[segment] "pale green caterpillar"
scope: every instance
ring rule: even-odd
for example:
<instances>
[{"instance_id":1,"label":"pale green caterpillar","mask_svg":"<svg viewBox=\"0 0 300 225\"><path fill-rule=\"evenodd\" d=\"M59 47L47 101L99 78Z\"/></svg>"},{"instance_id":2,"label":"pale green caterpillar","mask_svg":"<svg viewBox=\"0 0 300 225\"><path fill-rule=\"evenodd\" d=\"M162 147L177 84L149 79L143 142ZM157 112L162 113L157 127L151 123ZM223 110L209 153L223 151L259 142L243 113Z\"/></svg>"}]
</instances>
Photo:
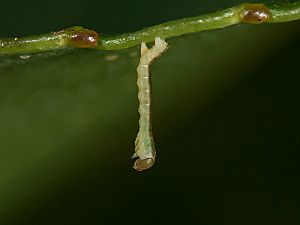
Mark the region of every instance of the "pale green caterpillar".
<instances>
[{"instance_id":1,"label":"pale green caterpillar","mask_svg":"<svg viewBox=\"0 0 300 225\"><path fill-rule=\"evenodd\" d=\"M171 21L149 27L138 31L113 36L101 35L101 39L95 31L79 27L75 27L56 32L34 36L18 38L6 38L0 39L0 55L8 55L19 54L21 59L25 59L30 56L26 54L51 50L55 50L67 48L90 48L98 50L117 50L132 47L141 44L141 55L140 62L137 68L139 93L138 97L140 102L139 109L140 117L139 124L140 128L135 143L135 153L133 157L138 157L134 165L135 170L141 171L149 168L155 163L156 153L152 132L151 115L151 79L149 69L150 64L167 49L167 44L163 39L174 37L197 32L223 28L241 23L255 24L268 23L277 23L291 21L300 19L300 0L279 3L272 1L264 3L245 3L219 11L198 16ZM152 48L148 49L145 43L152 42L155 37L155 44Z\"/></svg>"},{"instance_id":2,"label":"pale green caterpillar","mask_svg":"<svg viewBox=\"0 0 300 225\"><path fill-rule=\"evenodd\" d=\"M167 49L167 43L163 40L156 36L154 45L152 48L148 49L145 43L141 43L141 56L139 64L137 68L137 82L138 90L139 108L138 110L140 115L139 124L139 131L136 138L135 145L135 153L132 158L139 157L135 162L134 167L136 170L141 171L149 168L153 166L156 157L156 153L155 146L152 133L152 120L151 109L152 105L151 86L151 78L149 68L150 64L158 57Z\"/></svg>"}]
</instances>

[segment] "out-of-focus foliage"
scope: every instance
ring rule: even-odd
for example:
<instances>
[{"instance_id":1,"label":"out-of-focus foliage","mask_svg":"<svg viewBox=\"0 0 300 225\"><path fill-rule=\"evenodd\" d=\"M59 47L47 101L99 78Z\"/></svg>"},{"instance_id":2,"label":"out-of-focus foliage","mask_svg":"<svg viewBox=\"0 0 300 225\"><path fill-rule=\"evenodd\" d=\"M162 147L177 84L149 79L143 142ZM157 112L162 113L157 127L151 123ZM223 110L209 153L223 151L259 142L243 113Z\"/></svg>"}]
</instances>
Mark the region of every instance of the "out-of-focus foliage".
<instances>
[{"instance_id":1,"label":"out-of-focus foliage","mask_svg":"<svg viewBox=\"0 0 300 225\"><path fill-rule=\"evenodd\" d=\"M297 103L300 96L299 85L299 21L291 23L255 26L243 25L171 39L167 53L153 65L154 132L159 159L153 169L139 174L131 169L135 135L138 129L136 74L135 69L138 62L139 48L134 48L113 52L102 52L90 50L74 50L33 55L27 60L17 57L0 57L0 224L127 224L138 221L155 224L292 224L299 220L295 201L299 187L299 176L295 171L299 167L294 155L299 148L299 107ZM166 9L173 10L169 5Z\"/></svg>"}]
</instances>

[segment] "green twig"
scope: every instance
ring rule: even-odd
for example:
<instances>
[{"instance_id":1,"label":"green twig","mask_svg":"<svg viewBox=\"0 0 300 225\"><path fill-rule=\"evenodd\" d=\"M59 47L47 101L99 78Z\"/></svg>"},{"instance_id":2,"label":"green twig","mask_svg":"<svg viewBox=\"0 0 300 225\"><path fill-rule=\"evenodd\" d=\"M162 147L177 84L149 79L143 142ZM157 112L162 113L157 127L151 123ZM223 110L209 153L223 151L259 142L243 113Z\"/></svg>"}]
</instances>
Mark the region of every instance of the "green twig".
<instances>
[{"instance_id":1,"label":"green twig","mask_svg":"<svg viewBox=\"0 0 300 225\"><path fill-rule=\"evenodd\" d=\"M117 36L107 36L103 35L98 36L96 32L79 27L75 27L58 32L51 33L21 38L7 39L0 39L0 54L25 54L43 51L74 47L81 48L92 48L102 50L114 50L127 48L141 44L143 42L148 42L153 41L157 36L164 39L176 36L192 33L222 28L241 23L261 24L262 23L277 23L290 21L300 19L300 0L294 2L278 4L274 2L266 4L258 3L246 3L217 12L199 16L172 21L149 27L138 31Z\"/></svg>"}]
</instances>

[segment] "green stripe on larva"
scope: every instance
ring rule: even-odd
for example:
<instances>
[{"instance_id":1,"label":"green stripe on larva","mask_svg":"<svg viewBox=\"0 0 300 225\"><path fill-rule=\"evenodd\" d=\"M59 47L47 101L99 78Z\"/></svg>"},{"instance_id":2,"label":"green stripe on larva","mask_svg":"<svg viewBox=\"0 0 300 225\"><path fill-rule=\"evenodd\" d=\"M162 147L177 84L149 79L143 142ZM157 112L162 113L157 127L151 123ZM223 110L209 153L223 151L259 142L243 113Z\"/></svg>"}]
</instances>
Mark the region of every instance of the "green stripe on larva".
<instances>
[{"instance_id":1,"label":"green stripe on larva","mask_svg":"<svg viewBox=\"0 0 300 225\"><path fill-rule=\"evenodd\" d=\"M277 23L290 21L300 19L300 0L292 2L278 3L273 1L264 4L260 3L245 3L220 11L203 15L168 22L146 28L138 31L115 36L108 36L102 35L99 40L96 32L79 27L76 27L59 32L21 38L11 39L0 39L0 54L23 54L70 47L83 48L94 48L100 50L114 50L127 48L141 44L143 42L147 43L152 41L158 36L165 39L186 34L222 28L241 23L261 24L262 23Z\"/></svg>"},{"instance_id":2,"label":"green stripe on larva","mask_svg":"<svg viewBox=\"0 0 300 225\"><path fill-rule=\"evenodd\" d=\"M137 68L137 82L138 90L139 108L138 110L140 115L139 124L139 131L136 138L135 145L135 153L133 157L139 157L135 162L134 167L136 170L141 171L150 168L154 164L156 156L156 152L152 132L152 117L151 112L152 100L151 91L152 93L151 84L151 78L149 70L149 65L167 49L167 43L163 40L158 37L155 39L155 43L152 48L148 49L145 43L141 43L141 56L139 64Z\"/></svg>"}]
</instances>

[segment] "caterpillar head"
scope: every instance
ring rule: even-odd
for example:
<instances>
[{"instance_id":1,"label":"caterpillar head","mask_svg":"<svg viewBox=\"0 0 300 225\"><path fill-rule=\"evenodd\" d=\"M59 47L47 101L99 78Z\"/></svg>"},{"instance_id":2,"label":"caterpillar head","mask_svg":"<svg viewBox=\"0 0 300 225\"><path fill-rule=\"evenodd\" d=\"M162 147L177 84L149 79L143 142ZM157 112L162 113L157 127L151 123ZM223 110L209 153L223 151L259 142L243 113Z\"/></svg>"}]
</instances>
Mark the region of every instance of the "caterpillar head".
<instances>
[{"instance_id":1,"label":"caterpillar head","mask_svg":"<svg viewBox=\"0 0 300 225\"><path fill-rule=\"evenodd\" d=\"M138 171L142 171L148 169L153 166L154 162L154 159L151 158L143 159L138 158L135 162L134 166L134 170L135 169Z\"/></svg>"}]
</instances>

